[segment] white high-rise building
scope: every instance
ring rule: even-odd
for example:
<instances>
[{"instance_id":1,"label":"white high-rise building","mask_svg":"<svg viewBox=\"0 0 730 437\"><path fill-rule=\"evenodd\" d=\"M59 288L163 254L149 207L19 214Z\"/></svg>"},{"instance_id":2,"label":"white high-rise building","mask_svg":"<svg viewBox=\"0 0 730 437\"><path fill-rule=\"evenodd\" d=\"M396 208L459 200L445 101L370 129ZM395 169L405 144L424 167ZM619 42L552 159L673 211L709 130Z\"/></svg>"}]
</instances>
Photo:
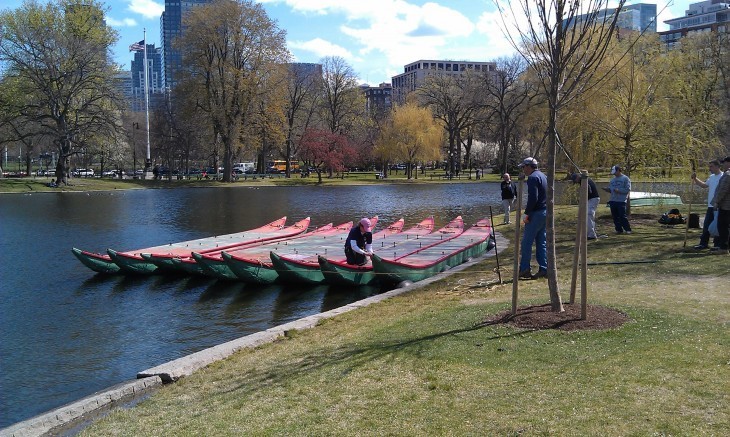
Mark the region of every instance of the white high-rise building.
<instances>
[{"instance_id":1,"label":"white high-rise building","mask_svg":"<svg viewBox=\"0 0 730 437\"><path fill-rule=\"evenodd\" d=\"M392 101L397 104L401 104L405 102L405 97L412 92L425 83L427 77L434 75L464 75L470 72L484 73L495 72L497 67L495 62L458 61L441 60L419 60L404 66L404 73L392 77Z\"/></svg>"}]
</instances>

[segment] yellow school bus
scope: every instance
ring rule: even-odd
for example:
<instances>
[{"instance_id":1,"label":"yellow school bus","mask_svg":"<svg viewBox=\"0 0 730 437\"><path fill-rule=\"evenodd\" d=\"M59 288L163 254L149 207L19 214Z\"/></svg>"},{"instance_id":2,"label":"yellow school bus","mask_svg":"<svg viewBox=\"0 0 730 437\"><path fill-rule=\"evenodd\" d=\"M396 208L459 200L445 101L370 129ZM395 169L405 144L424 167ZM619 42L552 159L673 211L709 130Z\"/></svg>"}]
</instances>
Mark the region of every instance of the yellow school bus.
<instances>
[{"instance_id":1,"label":"yellow school bus","mask_svg":"<svg viewBox=\"0 0 730 437\"><path fill-rule=\"evenodd\" d=\"M270 168L273 172L273 170L283 173L286 171L286 160L276 160L271 163ZM290 161L290 168L291 172L299 172L299 165L298 161Z\"/></svg>"}]
</instances>

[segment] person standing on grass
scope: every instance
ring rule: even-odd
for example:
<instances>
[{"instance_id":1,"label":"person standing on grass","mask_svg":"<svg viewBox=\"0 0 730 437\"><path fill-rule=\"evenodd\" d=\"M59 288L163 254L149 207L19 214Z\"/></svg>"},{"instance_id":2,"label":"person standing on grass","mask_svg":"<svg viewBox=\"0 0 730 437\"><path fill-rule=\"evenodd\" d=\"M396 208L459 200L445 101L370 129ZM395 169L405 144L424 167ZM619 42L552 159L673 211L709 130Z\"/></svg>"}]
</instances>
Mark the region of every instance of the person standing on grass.
<instances>
[{"instance_id":1,"label":"person standing on grass","mask_svg":"<svg viewBox=\"0 0 730 437\"><path fill-rule=\"evenodd\" d=\"M723 158L722 165L724 172L718 183L712 203L715 211L718 211L718 246L711 249L712 253L719 254L728 254L730 247L730 180L730 156Z\"/></svg>"},{"instance_id":2,"label":"person standing on grass","mask_svg":"<svg viewBox=\"0 0 730 437\"><path fill-rule=\"evenodd\" d=\"M521 252L519 277L523 279L534 279L547 277L546 217L547 197L547 176L538 169L538 161L531 157L527 157L519 164L527 178L527 187L528 197L523 216L523 222L525 223L524 232L521 244ZM540 269L534 276L531 272L532 243L536 245L535 257Z\"/></svg>"},{"instance_id":3,"label":"person standing on grass","mask_svg":"<svg viewBox=\"0 0 730 437\"><path fill-rule=\"evenodd\" d=\"M510 216L511 208L515 201L517 193L517 188L515 183L511 179L510 175L506 172L502 177L503 179L500 185L501 191L502 204L504 211L504 220L503 224L510 224Z\"/></svg>"},{"instance_id":4,"label":"person standing on grass","mask_svg":"<svg viewBox=\"0 0 730 437\"><path fill-rule=\"evenodd\" d=\"M604 189L611 194L609 204L615 228L616 234L631 234L632 232L626 212L626 206L629 194L631 190L631 182L629 178L622 173L622 167L618 165L614 165L611 170L611 174L615 177L609 182L609 187Z\"/></svg>"},{"instance_id":5,"label":"person standing on grass","mask_svg":"<svg viewBox=\"0 0 730 437\"><path fill-rule=\"evenodd\" d=\"M586 226L587 224L587 240L594 240L598 238L595 227L595 217L597 208L600 202L600 195L597 187L591 178L587 178L588 188L587 213ZM576 184L580 184L581 180L581 175L577 173L574 173L568 176L569 180Z\"/></svg>"},{"instance_id":6,"label":"person standing on grass","mask_svg":"<svg viewBox=\"0 0 730 437\"><path fill-rule=\"evenodd\" d=\"M719 160L713 160L708 163L710 174L706 181L698 180L695 172L692 173L691 177L694 184L703 188L708 188L708 207L705 215L702 233L699 244L694 246L694 250L708 249L710 234L708 229L714 218L714 210L712 202L719 182L723 174ZM713 247L719 247L719 237L713 238Z\"/></svg>"}]
</instances>

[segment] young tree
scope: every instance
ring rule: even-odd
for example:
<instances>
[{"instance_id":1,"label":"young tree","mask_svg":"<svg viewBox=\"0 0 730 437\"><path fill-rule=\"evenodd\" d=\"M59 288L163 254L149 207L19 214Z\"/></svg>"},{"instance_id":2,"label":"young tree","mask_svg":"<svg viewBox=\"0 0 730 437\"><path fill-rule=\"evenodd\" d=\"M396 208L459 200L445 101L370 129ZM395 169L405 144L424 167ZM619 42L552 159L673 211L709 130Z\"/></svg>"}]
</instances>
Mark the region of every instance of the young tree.
<instances>
[{"instance_id":1,"label":"young tree","mask_svg":"<svg viewBox=\"0 0 730 437\"><path fill-rule=\"evenodd\" d=\"M322 129L307 129L301 137L299 147L301 159L316 170L318 177L318 183L322 184L322 172L327 171L332 172L344 170L344 164L346 157L351 156L354 152L348 143L348 138L344 135L332 132Z\"/></svg>"},{"instance_id":2,"label":"young tree","mask_svg":"<svg viewBox=\"0 0 730 437\"><path fill-rule=\"evenodd\" d=\"M223 149L224 181L231 181L232 158L240 134L244 126L250 123L266 81L271 70L288 61L289 54L285 46L285 32L277 27L276 22L269 17L261 5L249 0L217 0L209 4L193 9L184 20L187 31L177 43L183 57L183 63L187 68L182 82L191 81L204 85L205 95L198 103L207 116L216 139L220 139Z\"/></svg>"},{"instance_id":3,"label":"young tree","mask_svg":"<svg viewBox=\"0 0 730 437\"><path fill-rule=\"evenodd\" d=\"M416 164L432 160L438 160L443 142L443 130L435 122L429 108L421 108L413 103L408 103L394 109L391 115L392 121L383 127L380 137L376 143L375 153L386 161L393 159L407 163L406 171L408 179L413 178L413 169Z\"/></svg>"},{"instance_id":4,"label":"young tree","mask_svg":"<svg viewBox=\"0 0 730 437\"><path fill-rule=\"evenodd\" d=\"M59 0L42 5L30 0L16 10L0 12L0 63L5 64L3 85L7 78L18 89L20 98L10 101L4 101L5 113L31 120L37 128L36 134L51 137L59 156L56 171L57 183L67 183L69 157L92 145L93 138L113 137L116 131L120 98L114 68L110 61L108 50L117 40L116 32L104 23L104 9L101 3L91 0Z\"/></svg>"},{"instance_id":5,"label":"young tree","mask_svg":"<svg viewBox=\"0 0 730 437\"><path fill-rule=\"evenodd\" d=\"M503 0L494 0L503 16L515 16L511 4L518 3L527 19L527 24L522 26L516 23L505 24L505 28L516 29L513 33L506 29L515 46L525 58L539 79L540 86L549 107L549 115L547 137L547 164L545 168L548 181L547 204L547 226L548 281L552 311L563 312L557 277L554 210L557 140L557 128L561 109L582 92L583 88L593 77L604 56L613 35L620 12L626 1L592 0L581 1L555 0L521 0L510 2ZM609 3L616 4L609 15L601 12L608 8Z\"/></svg>"}]
</instances>

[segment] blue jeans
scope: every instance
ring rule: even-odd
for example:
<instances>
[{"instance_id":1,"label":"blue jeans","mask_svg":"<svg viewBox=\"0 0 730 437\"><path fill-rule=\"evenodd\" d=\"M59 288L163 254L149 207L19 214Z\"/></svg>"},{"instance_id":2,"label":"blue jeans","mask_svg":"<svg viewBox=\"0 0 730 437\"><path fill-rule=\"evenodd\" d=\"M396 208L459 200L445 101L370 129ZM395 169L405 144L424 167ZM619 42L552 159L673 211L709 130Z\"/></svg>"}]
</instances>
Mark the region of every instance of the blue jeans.
<instances>
[{"instance_id":1,"label":"blue jeans","mask_svg":"<svg viewBox=\"0 0 730 437\"><path fill-rule=\"evenodd\" d=\"M610 208L614 223L615 229L617 233L621 233L625 231L630 232L631 228L626 215L626 202L610 202Z\"/></svg>"},{"instance_id":2,"label":"blue jeans","mask_svg":"<svg viewBox=\"0 0 730 437\"><path fill-rule=\"evenodd\" d=\"M530 263L532 255L532 246L534 241L536 248L535 257L540 269L547 269L546 229L546 210L534 211L529 214L529 222L525 225L521 245L520 271L530 270Z\"/></svg>"},{"instance_id":3,"label":"blue jeans","mask_svg":"<svg viewBox=\"0 0 730 437\"><path fill-rule=\"evenodd\" d=\"M708 207L704 218L703 231L700 240L700 245L707 246L709 245L710 235L708 229L710 225L714 220L714 209L711 205L710 207ZM719 241L719 237L715 237L713 240L713 247L720 247Z\"/></svg>"}]
</instances>

